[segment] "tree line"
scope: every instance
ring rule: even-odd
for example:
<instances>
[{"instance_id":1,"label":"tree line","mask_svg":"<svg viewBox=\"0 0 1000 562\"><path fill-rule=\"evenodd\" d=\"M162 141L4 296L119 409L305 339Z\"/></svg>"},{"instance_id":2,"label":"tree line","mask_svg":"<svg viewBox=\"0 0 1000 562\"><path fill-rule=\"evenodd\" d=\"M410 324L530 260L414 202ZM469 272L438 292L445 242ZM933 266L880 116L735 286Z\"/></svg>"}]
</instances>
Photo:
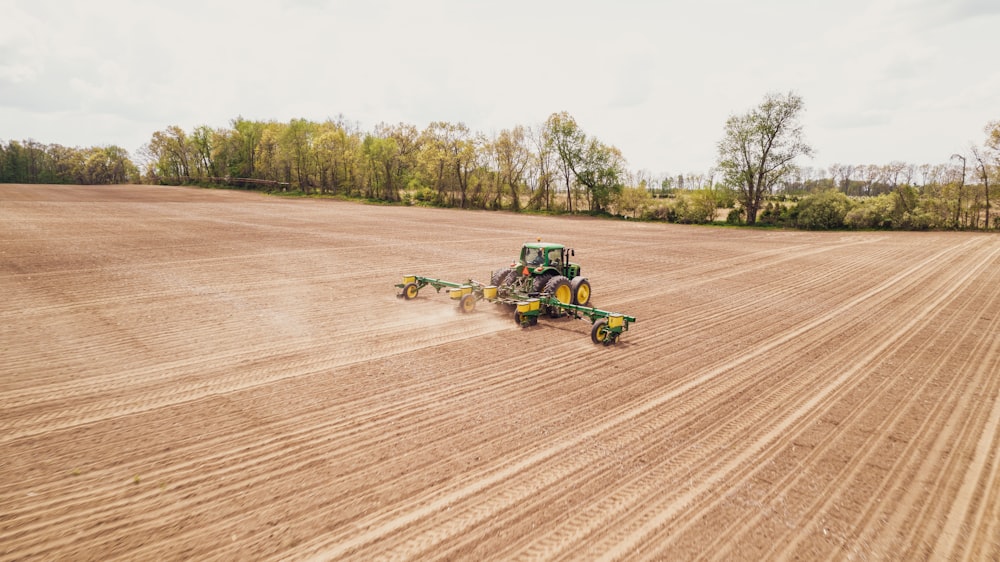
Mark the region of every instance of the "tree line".
<instances>
[{"instance_id":1,"label":"tree line","mask_svg":"<svg viewBox=\"0 0 1000 562\"><path fill-rule=\"evenodd\" d=\"M60 184L108 184L139 183L140 175L127 150L117 146L82 148L71 148L56 144L43 145L33 140L0 142L0 183L37 183Z\"/></svg>"},{"instance_id":2,"label":"tree line","mask_svg":"<svg viewBox=\"0 0 1000 562\"><path fill-rule=\"evenodd\" d=\"M728 119L718 146L717 165L704 173L655 177L646 171L630 172L620 150L586 133L567 112L555 113L537 127L516 126L489 135L471 130L463 123L433 122L422 130L408 124L378 124L369 132L341 117L320 122L296 118L286 123L236 118L225 128L200 126L189 132L175 125L157 132L138 151L134 161L119 147L68 148L29 141L0 143L0 183L117 183L222 186L462 208L604 214L686 223L727 222L809 228L927 228L998 229L995 205L1000 164L1000 121L986 124L986 141L940 164L834 165L824 170L800 166L799 160L812 154L799 120L804 105L800 96L768 94L760 104Z\"/></svg>"},{"instance_id":3,"label":"tree line","mask_svg":"<svg viewBox=\"0 0 1000 562\"><path fill-rule=\"evenodd\" d=\"M150 142L139 151L143 176L150 183L226 183L247 180L266 182L271 186L306 194L337 195L393 202L422 203L463 208L606 212L629 180L621 151L583 132L574 119L566 113L553 114L540 129L518 126L490 135L474 132L463 123L433 122L421 131L409 124L379 124L369 133L342 118L316 122L298 119L285 123L234 119L228 129L200 127L189 133L175 126L154 133Z\"/></svg>"}]
</instances>

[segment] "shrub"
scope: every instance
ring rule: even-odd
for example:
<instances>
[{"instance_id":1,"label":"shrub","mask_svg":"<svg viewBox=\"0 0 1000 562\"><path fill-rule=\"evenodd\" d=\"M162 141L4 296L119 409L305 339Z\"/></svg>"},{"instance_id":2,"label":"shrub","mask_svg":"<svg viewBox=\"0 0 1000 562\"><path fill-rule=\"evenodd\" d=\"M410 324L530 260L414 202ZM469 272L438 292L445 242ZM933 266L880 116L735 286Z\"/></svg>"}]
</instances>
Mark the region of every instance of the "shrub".
<instances>
[{"instance_id":1,"label":"shrub","mask_svg":"<svg viewBox=\"0 0 1000 562\"><path fill-rule=\"evenodd\" d=\"M699 224L711 222L714 218L715 210L717 206L717 199L715 195L712 191L704 189L694 191L680 194L677 199L675 206L676 218L677 222L692 224Z\"/></svg>"},{"instance_id":2,"label":"shrub","mask_svg":"<svg viewBox=\"0 0 1000 562\"><path fill-rule=\"evenodd\" d=\"M789 226L795 224L796 208L787 206L781 202L775 203L769 201L759 212L757 218L757 223L761 225L774 226Z\"/></svg>"},{"instance_id":3,"label":"shrub","mask_svg":"<svg viewBox=\"0 0 1000 562\"><path fill-rule=\"evenodd\" d=\"M623 216L636 218L634 217L644 216L646 208L652 204L652 198L648 190L642 187L627 187L614 197L613 206L616 212Z\"/></svg>"},{"instance_id":4,"label":"shrub","mask_svg":"<svg viewBox=\"0 0 1000 562\"><path fill-rule=\"evenodd\" d=\"M672 205L668 202L658 201L658 202L647 207L643 210L642 218L646 220L676 222L676 214Z\"/></svg>"},{"instance_id":5,"label":"shrub","mask_svg":"<svg viewBox=\"0 0 1000 562\"><path fill-rule=\"evenodd\" d=\"M859 229L876 229L891 228L893 224L892 216L894 204L889 195L879 195L879 196L862 200L854 205L847 213L843 219L846 227Z\"/></svg>"},{"instance_id":6,"label":"shrub","mask_svg":"<svg viewBox=\"0 0 1000 562\"><path fill-rule=\"evenodd\" d=\"M852 202L844 193L833 190L807 196L797 204L794 220L797 227L816 230L827 230L844 228L846 216L853 206Z\"/></svg>"}]
</instances>

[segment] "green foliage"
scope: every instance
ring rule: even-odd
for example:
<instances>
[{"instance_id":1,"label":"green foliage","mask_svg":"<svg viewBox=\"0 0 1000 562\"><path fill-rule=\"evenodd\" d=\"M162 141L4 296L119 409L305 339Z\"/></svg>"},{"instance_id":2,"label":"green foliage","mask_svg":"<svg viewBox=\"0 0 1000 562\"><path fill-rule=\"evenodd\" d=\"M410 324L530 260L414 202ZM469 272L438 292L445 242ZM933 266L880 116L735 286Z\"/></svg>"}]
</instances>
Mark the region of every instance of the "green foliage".
<instances>
[{"instance_id":1,"label":"green foliage","mask_svg":"<svg viewBox=\"0 0 1000 562\"><path fill-rule=\"evenodd\" d=\"M768 226L790 227L795 225L798 215L798 211L796 205L788 205L784 203L784 198L774 198L769 201L761 208L757 218L757 223Z\"/></svg>"},{"instance_id":2,"label":"green foliage","mask_svg":"<svg viewBox=\"0 0 1000 562\"><path fill-rule=\"evenodd\" d=\"M569 114L562 112L550 116L546 123L546 136L548 143L558 155L568 184L571 179L586 190L592 212L601 213L605 212L624 187L624 158L617 148L603 144L595 138L588 138ZM572 196L567 199L572 205Z\"/></svg>"},{"instance_id":3,"label":"green foliage","mask_svg":"<svg viewBox=\"0 0 1000 562\"><path fill-rule=\"evenodd\" d=\"M802 97L790 93L786 95L768 94L762 103L745 114L731 116L726 122L724 135L718 146L718 165L724 176L724 183L738 191L740 204L744 207L748 224L755 224L758 211L767 194L771 193L776 184L795 170L794 160L801 155L811 155L812 148L804 141L799 116L804 109Z\"/></svg>"},{"instance_id":4,"label":"green foliage","mask_svg":"<svg viewBox=\"0 0 1000 562\"><path fill-rule=\"evenodd\" d=\"M852 201L844 194L838 191L825 191L818 194L808 195L799 202L796 209L795 224L800 228L815 230L831 230L844 228L846 216L853 206Z\"/></svg>"},{"instance_id":5,"label":"green foliage","mask_svg":"<svg viewBox=\"0 0 1000 562\"><path fill-rule=\"evenodd\" d=\"M635 218L644 216L647 207L652 203L652 197L648 190L642 187L625 187L615 198L613 205L618 215Z\"/></svg>"},{"instance_id":6,"label":"green foliage","mask_svg":"<svg viewBox=\"0 0 1000 562\"><path fill-rule=\"evenodd\" d=\"M139 181L139 172L126 150L116 146L81 148L69 148L59 145L44 145L30 140L23 143L11 141L4 145L0 143L0 183L104 184L135 183Z\"/></svg>"},{"instance_id":7,"label":"green foliage","mask_svg":"<svg viewBox=\"0 0 1000 562\"><path fill-rule=\"evenodd\" d=\"M884 229L893 227L893 216L895 204L891 195L885 194L874 197L861 199L844 215L844 226L857 229Z\"/></svg>"},{"instance_id":8,"label":"green foliage","mask_svg":"<svg viewBox=\"0 0 1000 562\"><path fill-rule=\"evenodd\" d=\"M682 192L677 195L674 203L675 221L686 224L701 224L713 222L715 211L718 206L718 201L714 192L709 189L701 189L688 192Z\"/></svg>"},{"instance_id":9,"label":"green foliage","mask_svg":"<svg viewBox=\"0 0 1000 562\"><path fill-rule=\"evenodd\" d=\"M715 198L717 208L733 208L737 203L737 192L729 187L721 184L713 187L711 190Z\"/></svg>"},{"instance_id":10,"label":"green foliage","mask_svg":"<svg viewBox=\"0 0 1000 562\"><path fill-rule=\"evenodd\" d=\"M139 182L235 188L366 201L556 213L611 214L673 222L700 223L713 221L719 208L730 209L727 221L802 228L993 229L1000 226L1000 213L995 212L1000 177L1000 121L988 124L984 146L971 148L971 173L952 164L912 166L897 161L885 166L832 166L832 179L794 168L790 158L812 151L801 139L801 98L771 94L746 114L731 117L719 147L720 167L709 174L679 174L655 179L643 171L630 175L620 150L585 134L568 112L552 114L541 129L514 127L488 137L460 123L434 122L421 132L409 124L379 124L368 133L340 117L320 122L297 118L285 123L237 118L220 130L201 125L188 132L174 125L155 133L133 158L119 147L70 148L28 140L0 143L0 182L85 184ZM714 184L715 172L722 172L726 183Z\"/></svg>"}]
</instances>

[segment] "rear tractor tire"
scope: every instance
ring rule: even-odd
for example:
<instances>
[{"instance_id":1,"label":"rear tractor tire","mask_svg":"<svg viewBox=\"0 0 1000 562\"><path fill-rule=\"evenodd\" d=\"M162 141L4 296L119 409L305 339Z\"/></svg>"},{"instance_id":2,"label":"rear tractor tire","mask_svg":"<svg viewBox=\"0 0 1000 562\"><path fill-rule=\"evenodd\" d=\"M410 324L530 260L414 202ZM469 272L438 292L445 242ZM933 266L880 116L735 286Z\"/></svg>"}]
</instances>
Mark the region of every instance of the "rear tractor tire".
<instances>
[{"instance_id":1,"label":"rear tractor tire","mask_svg":"<svg viewBox=\"0 0 1000 562\"><path fill-rule=\"evenodd\" d=\"M508 285L510 277L514 270L508 267L509 268L502 268L492 272L491 279L491 285L498 287Z\"/></svg>"},{"instance_id":2,"label":"rear tractor tire","mask_svg":"<svg viewBox=\"0 0 1000 562\"><path fill-rule=\"evenodd\" d=\"M573 292L569 280L564 276L558 275L551 278L544 287L543 292L562 303L567 304L572 304L573 296ZM553 318L561 317L564 313L563 309L556 306L549 306L549 316Z\"/></svg>"},{"instance_id":3,"label":"rear tractor tire","mask_svg":"<svg viewBox=\"0 0 1000 562\"><path fill-rule=\"evenodd\" d=\"M588 306L590 301L591 293L591 287L588 279L581 276L576 276L571 282L571 288L573 300L573 304L576 304L580 306Z\"/></svg>"},{"instance_id":4,"label":"rear tractor tire","mask_svg":"<svg viewBox=\"0 0 1000 562\"><path fill-rule=\"evenodd\" d=\"M532 279L532 285L531 292L536 293L542 293L546 291L548 284L553 277L552 273L545 273L537 276Z\"/></svg>"}]
</instances>

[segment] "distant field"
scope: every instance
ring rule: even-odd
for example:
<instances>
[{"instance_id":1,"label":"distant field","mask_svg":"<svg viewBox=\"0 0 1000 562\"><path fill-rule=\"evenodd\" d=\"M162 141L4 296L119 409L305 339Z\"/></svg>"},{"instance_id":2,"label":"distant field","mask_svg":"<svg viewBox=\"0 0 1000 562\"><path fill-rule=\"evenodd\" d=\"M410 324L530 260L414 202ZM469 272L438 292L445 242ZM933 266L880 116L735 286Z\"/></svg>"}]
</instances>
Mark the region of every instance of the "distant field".
<instances>
[{"instance_id":1,"label":"distant field","mask_svg":"<svg viewBox=\"0 0 1000 562\"><path fill-rule=\"evenodd\" d=\"M804 232L705 227L353 204L323 200L283 199L245 192L138 186L0 186L0 560L419 559L999 560L1000 541L1000 236L963 233ZM456 280L488 280L491 270L509 263L523 242L537 238L569 244L592 284L594 305L639 318L615 347L594 346L588 320L544 319L532 329L518 329L509 310L482 303L472 315L460 315L446 294L426 289L413 302L396 298L394 284L410 273Z\"/></svg>"}]
</instances>

